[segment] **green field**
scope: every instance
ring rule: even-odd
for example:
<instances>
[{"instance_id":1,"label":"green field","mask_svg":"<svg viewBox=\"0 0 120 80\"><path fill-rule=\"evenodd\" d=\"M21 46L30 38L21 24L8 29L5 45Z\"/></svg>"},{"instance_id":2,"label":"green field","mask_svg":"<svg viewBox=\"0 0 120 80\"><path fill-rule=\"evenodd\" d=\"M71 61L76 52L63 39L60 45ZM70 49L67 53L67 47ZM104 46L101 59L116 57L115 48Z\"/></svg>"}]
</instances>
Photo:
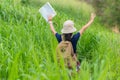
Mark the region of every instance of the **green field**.
<instances>
[{"instance_id":1,"label":"green field","mask_svg":"<svg viewBox=\"0 0 120 80\"><path fill-rule=\"evenodd\" d=\"M55 50L58 43L54 35L51 33L49 25L43 18L38 11L41 6L48 0L0 0L0 80L120 80L120 35L112 32L108 29L103 26L99 21L99 17L96 17L96 18L93 24L86 31L81 37L78 43L77 48L78 58L81 62L81 68L79 73L78 73L74 70L73 69L73 74L71 77L69 74L69 70L67 70L64 66L60 67L58 65L56 59L56 54ZM55 9L57 13L56 17L53 19L53 23L56 30L56 31L60 33L63 24L65 20L70 19L71 19L75 22L75 26L78 30L89 21L90 13L94 11L94 9L89 5L83 2L79 2L76 0L64 0L64 2L60 0L49 0L49 1Z\"/></svg>"}]
</instances>

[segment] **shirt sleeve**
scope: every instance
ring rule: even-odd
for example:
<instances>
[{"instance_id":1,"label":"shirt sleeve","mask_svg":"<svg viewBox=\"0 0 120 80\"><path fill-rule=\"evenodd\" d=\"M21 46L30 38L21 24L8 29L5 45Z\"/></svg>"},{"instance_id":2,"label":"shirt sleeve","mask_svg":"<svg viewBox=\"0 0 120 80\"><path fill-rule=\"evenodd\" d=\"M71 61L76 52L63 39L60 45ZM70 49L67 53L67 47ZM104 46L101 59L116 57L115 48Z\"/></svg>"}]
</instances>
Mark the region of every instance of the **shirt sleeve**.
<instances>
[{"instance_id":1,"label":"shirt sleeve","mask_svg":"<svg viewBox=\"0 0 120 80\"><path fill-rule=\"evenodd\" d=\"M73 36L76 41L78 41L78 40L80 36L80 32L77 33Z\"/></svg>"},{"instance_id":2,"label":"shirt sleeve","mask_svg":"<svg viewBox=\"0 0 120 80\"><path fill-rule=\"evenodd\" d=\"M61 40L61 35L57 33L55 35L58 42L60 43L62 39Z\"/></svg>"}]
</instances>

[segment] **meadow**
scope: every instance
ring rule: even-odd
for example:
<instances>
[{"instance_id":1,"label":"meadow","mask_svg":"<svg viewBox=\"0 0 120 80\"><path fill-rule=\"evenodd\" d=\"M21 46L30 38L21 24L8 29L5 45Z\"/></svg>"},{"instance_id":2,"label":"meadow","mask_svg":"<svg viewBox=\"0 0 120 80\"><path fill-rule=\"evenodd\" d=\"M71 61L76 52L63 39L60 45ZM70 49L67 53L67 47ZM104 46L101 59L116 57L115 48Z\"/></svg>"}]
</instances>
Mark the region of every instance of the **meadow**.
<instances>
[{"instance_id":1,"label":"meadow","mask_svg":"<svg viewBox=\"0 0 120 80\"><path fill-rule=\"evenodd\" d=\"M63 0L65 1L57 0L23 0L0 0L0 80L120 80L120 34L113 33L110 29L106 28L99 21L99 17L96 17L96 18L93 24L87 29L85 33L81 36L77 46L77 50L78 58L81 63L81 68L79 73L78 73L74 70L73 69L73 74L71 77L69 74L69 70L64 67L64 65L61 67L58 66L56 59L56 47L58 43L54 35L51 33L49 25L43 18L38 11L41 6L48 1L50 2L55 9L57 13L56 17L53 18L53 23L55 28L58 33L62 33L60 31L65 20L70 19L74 21L75 22L75 26L78 30L89 21L90 15L90 13L94 11L93 6L89 5L84 2L79 2L76 0Z\"/></svg>"}]
</instances>

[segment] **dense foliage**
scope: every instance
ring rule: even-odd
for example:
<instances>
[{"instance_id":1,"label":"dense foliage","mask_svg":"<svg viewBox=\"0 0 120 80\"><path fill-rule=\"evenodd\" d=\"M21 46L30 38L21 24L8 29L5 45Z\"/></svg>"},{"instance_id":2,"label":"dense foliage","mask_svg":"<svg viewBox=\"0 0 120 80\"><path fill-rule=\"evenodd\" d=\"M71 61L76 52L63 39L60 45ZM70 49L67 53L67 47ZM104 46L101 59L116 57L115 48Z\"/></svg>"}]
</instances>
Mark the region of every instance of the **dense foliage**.
<instances>
[{"instance_id":1,"label":"dense foliage","mask_svg":"<svg viewBox=\"0 0 120 80\"><path fill-rule=\"evenodd\" d=\"M47 1L45 0L22 0L22 2L19 0L1 0L0 5L0 79L3 80L70 80L68 79L75 80L120 80L120 46L120 36L111 32L105 28L101 24L98 20L96 16L96 18L94 22L91 26L81 37L79 41L77 46L78 58L81 62L81 68L79 73L77 73L74 68L72 76L69 74L69 70L64 67L64 63L63 61L63 66L59 67L56 61L56 54L55 50L57 45L57 41L51 32L49 26L38 12L39 8ZM49 1L53 6L55 9L57 13L57 15L53 20L54 25L56 30L60 32L63 22L68 19L72 19L75 23L75 25L78 30L89 20L89 16L90 14L93 10L91 6L81 2L77 2L73 0L64 0L64 2L60 0L49 0ZM26 2L29 1L29 4Z\"/></svg>"},{"instance_id":2,"label":"dense foliage","mask_svg":"<svg viewBox=\"0 0 120 80\"><path fill-rule=\"evenodd\" d=\"M97 14L101 17L101 21L107 26L111 27L115 27L116 26L120 28L120 3L119 5L120 1L120 0L83 0L85 1L92 4L95 9Z\"/></svg>"}]
</instances>

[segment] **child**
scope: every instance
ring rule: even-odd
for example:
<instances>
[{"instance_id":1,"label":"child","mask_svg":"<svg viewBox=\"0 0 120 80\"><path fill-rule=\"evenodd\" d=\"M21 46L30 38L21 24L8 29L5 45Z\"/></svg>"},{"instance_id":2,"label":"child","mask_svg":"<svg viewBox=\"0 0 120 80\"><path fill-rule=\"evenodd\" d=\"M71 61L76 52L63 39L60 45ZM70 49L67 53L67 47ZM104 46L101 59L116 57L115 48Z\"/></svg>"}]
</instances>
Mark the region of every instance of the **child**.
<instances>
[{"instance_id":1,"label":"child","mask_svg":"<svg viewBox=\"0 0 120 80\"><path fill-rule=\"evenodd\" d=\"M73 58L76 59L78 59L76 57L77 55L76 50L76 46L79 39L79 38L83 33L91 24L93 22L96 15L93 13L91 13L91 16L89 22L80 29L79 32L77 32L77 33L73 35L73 31L74 33L76 30L76 28L74 26L74 22L70 20L68 20L64 22L62 30L61 29L62 35L57 33L54 28L53 24L52 23L52 17L49 16L48 19L50 26L50 28L52 32L56 37L58 42L60 43L62 40L62 36L64 36L65 40L66 41L70 41L72 44L74 52L74 54ZM78 64L79 66L79 63Z\"/></svg>"}]
</instances>

